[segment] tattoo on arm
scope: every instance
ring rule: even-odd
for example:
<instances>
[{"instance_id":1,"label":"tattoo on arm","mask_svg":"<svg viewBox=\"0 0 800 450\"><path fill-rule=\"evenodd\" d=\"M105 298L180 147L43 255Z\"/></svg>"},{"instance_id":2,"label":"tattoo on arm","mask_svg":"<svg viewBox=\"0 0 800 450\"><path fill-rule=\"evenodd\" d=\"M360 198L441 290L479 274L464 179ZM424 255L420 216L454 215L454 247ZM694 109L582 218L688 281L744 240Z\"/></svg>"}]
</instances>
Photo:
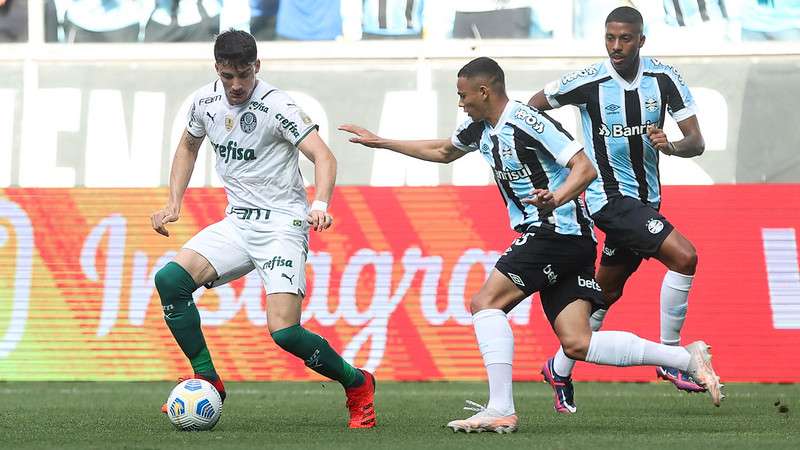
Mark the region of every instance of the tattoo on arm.
<instances>
[{"instance_id":1,"label":"tattoo on arm","mask_svg":"<svg viewBox=\"0 0 800 450\"><path fill-rule=\"evenodd\" d=\"M205 137L198 138L191 135L188 131L184 131L184 135L183 138L186 145L189 150L196 153L199 149Z\"/></svg>"}]
</instances>

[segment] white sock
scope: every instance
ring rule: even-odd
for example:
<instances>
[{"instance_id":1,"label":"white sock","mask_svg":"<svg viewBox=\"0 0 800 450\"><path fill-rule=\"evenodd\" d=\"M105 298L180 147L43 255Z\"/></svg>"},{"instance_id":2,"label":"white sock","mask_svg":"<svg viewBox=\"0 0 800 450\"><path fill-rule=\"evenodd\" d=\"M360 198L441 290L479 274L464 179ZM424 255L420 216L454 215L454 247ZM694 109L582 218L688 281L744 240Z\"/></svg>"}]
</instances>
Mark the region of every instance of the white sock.
<instances>
[{"instance_id":1,"label":"white sock","mask_svg":"<svg viewBox=\"0 0 800 450\"><path fill-rule=\"evenodd\" d=\"M487 407L495 410L504 415L514 414L515 410L513 398L512 377L512 367L514 347L513 334L507 316L501 309L486 309L473 315L473 324L478 343L487 371L489 382L489 401Z\"/></svg>"},{"instance_id":2,"label":"white sock","mask_svg":"<svg viewBox=\"0 0 800 450\"><path fill-rule=\"evenodd\" d=\"M600 331L592 333L586 361L599 364L625 367L630 366L651 365L673 367L682 370L688 369L690 358L689 352L683 347L660 344L643 339L629 332L615 331Z\"/></svg>"},{"instance_id":3,"label":"white sock","mask_svg":"<svg viewBox=\"0 0 800 450\"><path fill-rule=\"evenodd\" d=\"M661 343L668 345L680 345L680 332L685 319L688 305L688 295L694 276L681 274L670 270L665 275L662 285L660 297L661 323Z\"/></svg>"},{"instance_id":4,"label":"white sock","mask_svg":"<svg viewBox=\"0 0 800 450\"><path fill-rule=\"evenodd\" d=\"M556 375L563 377L570 377L572 373L575 364L575 360L570 359L563 351L563 347L559 347L558 351L554 356L553 368ZM601 326L607 310L601 309L594 312L590 317L590 326L593 331L598 331Z\"/></svg>"}]
</instances>

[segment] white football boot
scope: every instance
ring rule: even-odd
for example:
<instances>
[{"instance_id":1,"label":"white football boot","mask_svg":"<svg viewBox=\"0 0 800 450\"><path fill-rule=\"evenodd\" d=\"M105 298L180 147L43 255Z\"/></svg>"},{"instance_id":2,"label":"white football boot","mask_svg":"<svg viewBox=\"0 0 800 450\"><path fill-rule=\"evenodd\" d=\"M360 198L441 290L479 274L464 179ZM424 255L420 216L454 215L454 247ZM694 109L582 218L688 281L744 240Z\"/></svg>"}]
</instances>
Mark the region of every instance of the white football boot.
<instances>
[{"instance_id":1,"label":"white football boot","mask_svg":"<svg viewBox=\"0 0 800 450\"><path fill-rule=\"evenodd\" d=\"M472 401L467 400L464 409L470 411L475 411L476 413L467 419L450 421L446 426L450 428L455 432L462 431L467 433L489 431L500 433L511 433L517 431L517 425L518 419L516 415L504 415L493 409L488 409L484 406Z\"/></svg>"},{"instance_id":2,"label":"white football boot","mask_svg":"<svg viewBox=\"0 0 800 450\"><path fill-rule=\"evenodd\" d=\"M711 358L710 347L704 341L696 341L684 347L690 354L690 360L688 370L693 379L706 388L715 406L720 407L720 401L726 397L722 392L724 385L720 384L719 376L717 376L711 364Z\"/></svg>"}]
</instances>

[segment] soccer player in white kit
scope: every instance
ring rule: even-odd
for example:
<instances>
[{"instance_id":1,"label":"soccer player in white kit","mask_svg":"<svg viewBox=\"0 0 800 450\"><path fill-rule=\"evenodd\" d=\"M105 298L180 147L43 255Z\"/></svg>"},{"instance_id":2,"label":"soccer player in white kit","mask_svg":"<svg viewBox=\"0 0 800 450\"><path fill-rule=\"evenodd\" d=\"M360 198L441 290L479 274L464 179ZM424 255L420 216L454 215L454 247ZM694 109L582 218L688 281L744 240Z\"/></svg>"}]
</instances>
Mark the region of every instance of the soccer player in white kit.
<instances>
[{"instance_id":1,"label":"soccer player in white kit","mask_svg":"<svg viewBox=\"0 0 800 450\"><path fill-rule=\"evenodd\" d=\"M170 236L165 225L178 220L182 201L202 142L207 136L214 150L216 170L224 185L228 201L224 219L203 229L186 243L173 260L156 274L155 283L161 299L165 320L178 344L191 363L195 377L210 381L225 399L225 388L215 369L200 326L200 317L191 294L201 285L211 288L236 279L256 269L266 287L268 328L272 338L281 348L302 359L309 368L341 383L345 390L350 417L349 428L372 428L375 424L374 396L375 384L373 375L350 365L321 337L300 326L301 304L306 288L305 268L309 228L321 232L329 228L333 220L327 209L336 178L336 159L317 133L318 127L286 93L256 77L260 67L255 39L247 32L231 30L218 35L214 45L215 69L220 78L196 91L189 114L188 123L174 157L170 179L169 199L166 207L151 215L152 229L165 236ZM309 208L298 164L298 149L315 164L315 199Z\"/></svg>"}]
</instances>

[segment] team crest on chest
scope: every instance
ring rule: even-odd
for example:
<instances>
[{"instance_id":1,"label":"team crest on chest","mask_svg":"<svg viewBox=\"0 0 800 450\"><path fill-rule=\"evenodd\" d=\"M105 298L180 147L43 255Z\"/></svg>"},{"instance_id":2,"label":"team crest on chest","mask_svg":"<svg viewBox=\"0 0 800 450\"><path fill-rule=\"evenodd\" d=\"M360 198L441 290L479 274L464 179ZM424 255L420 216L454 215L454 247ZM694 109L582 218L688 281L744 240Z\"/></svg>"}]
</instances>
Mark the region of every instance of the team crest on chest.
<instances>
[{"instance_id":1,"label":"team crest on chest","mask_svg":"<svg viewBox=\"0 0 800 450\"><path fill-rule=\"evenodd\" d=\"M256 127L257 123L257 119L255 114L249 111L247 111L241 116L240 121L240 126L242 130L246 133L251 133Z\"/></svg>"},{"instance_id":2,"label":"team crest on chest","mask_svg":"<svg viewBox=\"0 0 800 450\"><path fill-rule=\"evenodd\" d=\"M234 118L231 114L226 114L224 122L226 131L230 131L233 129L234 125Z\"/></svg>"},{"instance_id":3,"label":"team crest on chest","mask_svg":"<svg viewBox=\"0 0 800 450\"><path fill-rule=\"evenodd\" d=\"M656 99L651 97L652 98L647 98L645 101L645 109L649 112L655 112L658 110L659 106L658 102Z\"/></svg>"}]
</instances>

